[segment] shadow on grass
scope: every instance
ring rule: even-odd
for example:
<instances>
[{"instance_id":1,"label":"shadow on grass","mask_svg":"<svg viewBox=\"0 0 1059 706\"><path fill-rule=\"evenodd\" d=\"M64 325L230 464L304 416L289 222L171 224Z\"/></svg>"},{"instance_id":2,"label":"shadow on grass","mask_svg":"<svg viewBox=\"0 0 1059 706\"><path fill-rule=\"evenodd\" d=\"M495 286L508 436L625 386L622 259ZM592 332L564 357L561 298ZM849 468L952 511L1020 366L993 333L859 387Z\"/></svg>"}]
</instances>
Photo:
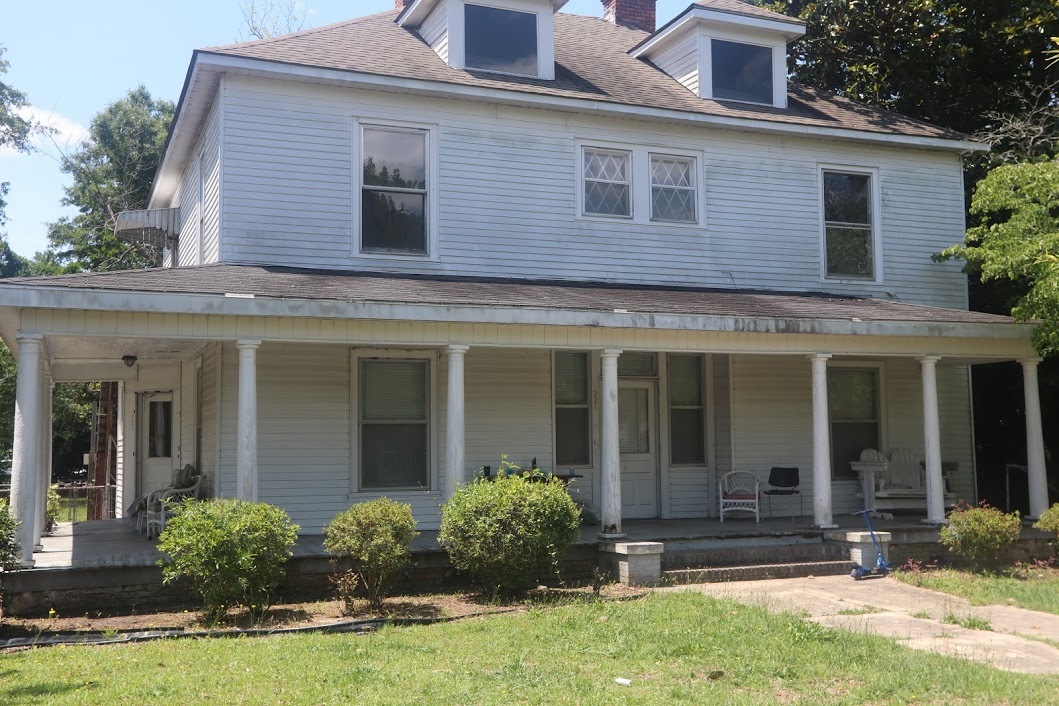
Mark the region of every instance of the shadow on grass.
<instances>
[{"instance_id":1,"label":"shadow on grass","mask_svg":"<svg viewBox=\"0 0 1059 706\"><path fill-rule=\"evenodd\" d=\"M3 696L0 701L7 704L29 703L33 704L40 703L41 699L84 689L97 688L94 683L75 684L59 682L49 682L33 684L23 684L6 689L2 692Z\"/></svg>"}]
</instances>

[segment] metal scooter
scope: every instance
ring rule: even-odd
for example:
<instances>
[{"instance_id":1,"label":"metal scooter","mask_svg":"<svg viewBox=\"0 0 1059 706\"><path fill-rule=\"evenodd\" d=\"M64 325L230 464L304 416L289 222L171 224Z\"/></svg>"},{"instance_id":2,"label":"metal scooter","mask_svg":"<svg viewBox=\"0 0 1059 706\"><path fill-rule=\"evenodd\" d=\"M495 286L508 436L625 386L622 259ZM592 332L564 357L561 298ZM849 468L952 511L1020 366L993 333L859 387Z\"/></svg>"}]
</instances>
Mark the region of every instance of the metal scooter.
<instances>
[{"instance_id":1,"label":"metal scooter","mask_svg":"<svg viewBox=\"0 0 1059 706\"><path fill-rule=\"evenodd\" d=\"M861 580L867 578L879 578L887 576L891 573L891 568L889 563L884 557L882 551L870 522L870 516L874 511L869 509L865 509L852 514L863 517L866 523L877 553L877 558L874 566L866 567L855 563L849 575L856 580Z\"/></svg>"}]
</instances>

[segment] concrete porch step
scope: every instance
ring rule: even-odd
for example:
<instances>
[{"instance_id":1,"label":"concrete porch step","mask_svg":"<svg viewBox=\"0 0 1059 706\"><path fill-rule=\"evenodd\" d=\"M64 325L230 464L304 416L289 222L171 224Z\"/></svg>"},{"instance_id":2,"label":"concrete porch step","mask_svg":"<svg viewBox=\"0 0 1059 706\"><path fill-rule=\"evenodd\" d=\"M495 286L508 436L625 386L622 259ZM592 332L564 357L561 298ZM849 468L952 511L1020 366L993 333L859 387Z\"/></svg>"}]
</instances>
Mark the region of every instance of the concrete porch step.
<instances>
[{"instance_id":1,"label":"concrete porch step","mask_svg":"<svg viewBox=\"0 0 1059 706\"><path fill-rule=\"evenodd\" d=\"M794 564L843 560L849 557L849 549L839 543L816 541L773 541L764 543L746 544L715 542L693 547L681 546L666 542L661 562L663 570L677 570L700 567L727 567Z\"/></svg>"},{"instance_id":2,"label":"concrete porch step","mask_svg":"<svg viewBox=\"0 0 1059 706\"><path fill-rule=\"evenodd\" d=\"M843 561L815 561L796 563L768 564L698 568L662 571L662 585L743 581L848 574L853 564L847 559Z\"/></svg>"}]
</instances>

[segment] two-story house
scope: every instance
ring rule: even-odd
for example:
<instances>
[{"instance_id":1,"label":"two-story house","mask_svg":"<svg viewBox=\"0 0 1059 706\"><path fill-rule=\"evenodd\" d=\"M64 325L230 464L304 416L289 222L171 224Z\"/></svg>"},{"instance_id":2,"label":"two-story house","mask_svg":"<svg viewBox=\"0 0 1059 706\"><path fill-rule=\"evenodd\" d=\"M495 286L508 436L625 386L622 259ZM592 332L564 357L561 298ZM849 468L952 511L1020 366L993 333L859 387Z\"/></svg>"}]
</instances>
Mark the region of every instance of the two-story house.
<instances>
[{"instance_id":1,"label":"two-story house","mask_svg":"<svg viewBox=\"0 0 1059 706\"><path fill-rule=\"evenodd\" d=\"M119 509L188 462L203 470L214 495L264 500L285 508L305 532L316 532L352 503L383 495L411 504L422 529L438 527L440 503L479 469L501 459L576 474L570 490L600 518L603 535L620 535L624 518L715 518L720 478L729 471L799 467L806 513L819 528L862 504L864 490L850 467L864 449L908 449L922 460L926 518L941 523L947 501L976 499L970 364L1017 359L1025 365L1032 513L1047 504L1031 325L970 310L959 264L931 262L931 254L963 239L965 210L960 152L986 148L968 137L789 82L785 46L805 33L802 22L734 0L701 0L656 29L654 0L606 0L603 19L563 14L560 0L398 0L394 11L269 39L194 52L147 211L122 215L119 232L164 246L163 268L14 280L0 282L0 333L19 359L14 469L16 506L27 547L37 539L47 457L49 381L102 379L122 382ZM791 495L775 512L798 513L800 498Z\"/></svg>"}]
</instances>

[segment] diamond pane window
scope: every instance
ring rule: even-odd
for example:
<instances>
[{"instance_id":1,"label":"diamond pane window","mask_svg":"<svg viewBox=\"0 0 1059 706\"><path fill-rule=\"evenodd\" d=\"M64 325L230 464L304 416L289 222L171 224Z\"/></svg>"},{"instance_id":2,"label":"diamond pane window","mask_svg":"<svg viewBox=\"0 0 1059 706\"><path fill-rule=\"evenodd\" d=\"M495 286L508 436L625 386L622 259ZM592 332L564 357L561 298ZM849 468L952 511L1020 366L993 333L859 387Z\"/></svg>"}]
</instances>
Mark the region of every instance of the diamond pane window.
<instances>
[{"instance_id":1,"label":"diamond pane window","mask_svg":"<svg viewBox=\"0 0 1059 706\"><path fill-rule=\"evenodd\" d=\"M825 171L823 177L826 273L830 277L857 278L872 278L875 273L871 194L871 175Z\"/></svg>"},{"instance_id":2,"label":"diamond pane window","mask_svg":"<svg viewBox=\"0 0 1059 706\"><path fill-rule=\"evenodd\" d=\"M632 214L631 201L631 156L630 152L585 148L583 158L584 192L583 214L629 218Z\"/></svg>"},{"instance_id":3,"label":"diamond pane window","mask_svg":"<svg viewBox=\"0 0 1059 706\"><path fill-rule=\"evenodd\" d=\"M687 158L651 154L652 212L651 219L657 221L693 223L697 221L696 206L695 159Z\"/></svg>"}]
</instances>

